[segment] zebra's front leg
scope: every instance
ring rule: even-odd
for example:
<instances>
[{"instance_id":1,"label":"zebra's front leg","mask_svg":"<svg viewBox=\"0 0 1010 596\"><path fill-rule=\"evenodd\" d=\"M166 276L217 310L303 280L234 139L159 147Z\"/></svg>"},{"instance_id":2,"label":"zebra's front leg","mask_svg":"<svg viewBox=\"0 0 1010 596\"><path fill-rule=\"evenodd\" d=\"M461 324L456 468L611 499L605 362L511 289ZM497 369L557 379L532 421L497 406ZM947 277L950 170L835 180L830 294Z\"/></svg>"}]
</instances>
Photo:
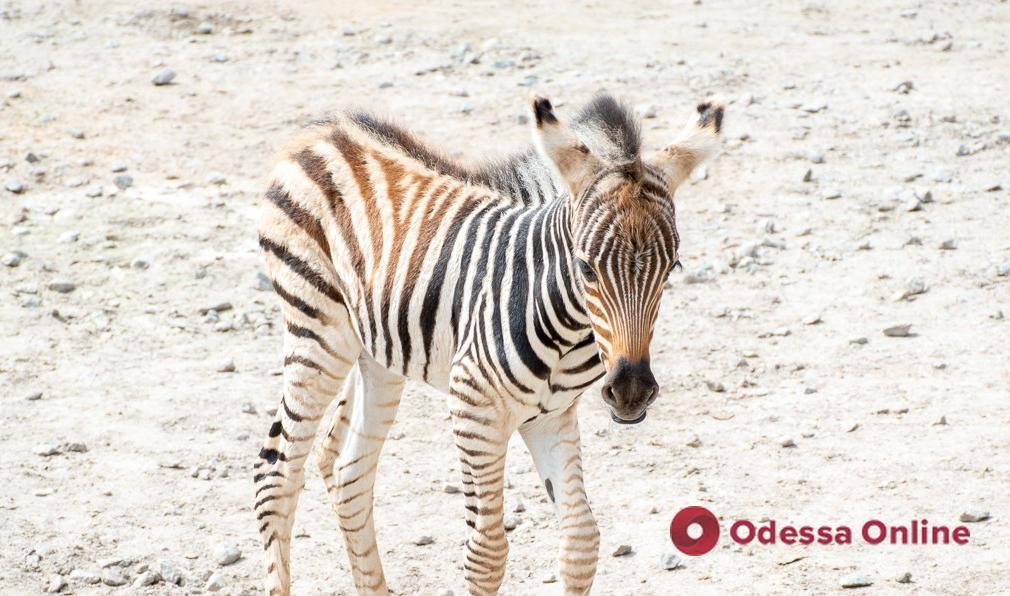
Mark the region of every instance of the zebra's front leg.
<instances>
[{"instance_id":1,"label":"zebra's front leg","mask_svg":"<svg viewBox=\"0 0 1010 596\"><path fill-rule=\"evenodd\" d=\"M450 402L454 437L459 453L467 505L466 520L471 529L466 545L465 575L469 594L482 596L497 594L504 577L509 548L503 522L504 500L503 496L505 464L508 440L512 428L508 418L485 398L475 394L472 385L450 387Z\"/></svg>"},{"instance_id":2,"label":"zebra's front leg","mask_svg":"<svg viewBox=\"0 0 1010 596\"><path fill-rule=\"evenodd\" d=\"M559 557L561 574L567 595L584 595L590 592L596 573L600 537L598 527L589 505L584 486L576 402L561 414L536 419L520 427L520 433L530 451L549 497L554 502L562 532Z\"/></svg>"},{"instance_id":3,"label":"zebra's front leg","mask_svg":"<svg viewBox=\"0 0 1010 596\"><path fill-rule=\"evenodd\" d=\"M390 427L394 422L404 386L404 379L387 371L366 355L359 359L356 373L348 378L349 383L341 397L341 407L336 410L329 432L317 451L317 460L344 538L355 587L359 594L388 595L388 591L377 546L373 520L373 492L379 457Z\"/></svg>"}]
</instances>

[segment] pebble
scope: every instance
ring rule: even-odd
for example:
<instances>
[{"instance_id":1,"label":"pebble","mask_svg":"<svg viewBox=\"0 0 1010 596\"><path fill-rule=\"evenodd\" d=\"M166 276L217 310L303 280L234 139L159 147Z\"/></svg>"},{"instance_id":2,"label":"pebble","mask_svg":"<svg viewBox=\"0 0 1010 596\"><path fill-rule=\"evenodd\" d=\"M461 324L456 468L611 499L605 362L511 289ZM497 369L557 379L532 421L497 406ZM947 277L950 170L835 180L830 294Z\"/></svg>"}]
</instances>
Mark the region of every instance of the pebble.
<instances>
[{"instance_id":1,"label":"pebble","mask_svg":"<svg viewBox=\"0 0 1010 596\"><path fill-rule=\"evenodd\" d=\"M23 253L18 252L6 253L3 257L0 257L0 263L8 267L16 267L20 265L23 259Z\"/></svg>"},{"instance_id":2,"label":"pebble","mask_svg":"<svg viewBox=\"0 0 1010 596\"><path fill-rule=\"evenodd\" d=\"M937 246L941 250L953 250L957 248L956 241L953 239L945 239Z\"/></svg>"},{"instance_id":3,"label":"pebble","mask_svg":"<svg viewBox=\"0 0 1010 596\"><path fill-rule=\"evenodd\" d=\"M925 281L922 277L912 277L907 281L904 289L896 293L893 297L893 301L898 302L924 293L928 290Z\"/></svg>"},{"instance_id":4,"label":"pebble","mask_svg":"<svg viewBox=\"0 0 1010 596\"><path fill-rule=\"evenodd\" d=\"M174 70L166 68L154 76L151 81L156 86L170 85L176 76L176 74Z\"/></svg>"},{"instance_id":5,"label":"pebble","mask_svg":"<svg viewBox=\"0 0 1010 596\"><path fill-rule=\"evenodd\" d=\"M888 337L909 337L911 334L911 329L912 325L908 323L903 323L901 324L893 325L888 327L883 330L883 334Z\"/></svg>"},{"instance_id":6,"label":"pebble","mask_svg":"<svg viewBox=\"0 0 1010 596\"><path fill-rule=\"evenodd\" d=\"M170 584L181 585L183 581L183 574L169 561L164 559L158 560L158 572L163 581Z\"/></svg>"},{"instance_id":7,"label":"pebble","mask_svg":"<svg viewBox=\"0 0 1010 596\"><path fill-rule=\"evenodd\" d=\"M873 582L866 576L857 572L853 572L845 576L840 579L840 586L843 588L858 588L871 586Z\"/></svg>"},{"instance_id":8,"label":"pebble","mask_svg":"<svg viewBox=\"0 0 1010 596\"><path fill-rule=\"evenodd\" d=\"M33 391L27 395L25 399L28 401L36 401L41 399L43 395L43 391Z\"/></svg>"},{"instance_id":9,"label":"pebble","mask_svg":"<svg viewBox=\"0 0 1010 596\"><path fill-rule=\"evenodd\" d=\"M989 511L978 508L969 508L959 515L959 521L967 523L972 523L981 522L989 519L990 515Z\"/></svg>"},{"instance_id":10,"label":"pebble","mask_svg":"<svg viewBox=\"0 0 1010 596\"><path fill-rule=\"evenodd\" d=\"M85 139L85 134L83 130L74 128L67 131L69 135L73 138L78 139Z\"/></svg>"},{"instance_id":11,"label":"pebble","mask_svg":"<svg viewBox=\"0 0 1010 596\"><path fill-rule=\"evenodd\" d=\"M718 393L722 393L726 391L725 387L722 382L710 380L706 380L705 383L708 389L714 392Z\"/></svg>"},{"instance_id":12,"label":"pebble","mask_svg":"<svg viewBox=\"0 0 1010 596\"><path fill-rule=\"evenodd\" d=\"M45 592L50 593L57 593L63 590L67 585L66 579L62 575L55 574L50 577L45 589Z\"/></svg>"},{"instance_id":13,"label":"pebble","mask_svg":"<svg viewBox=\"0 0 1010 596\"><path fill-rule=\"evenodd\" d=\"M907 94L915 88L913 81L903 81L897 85L893 89L893 91L900 94Z\"/></svg>"},{"instance_id":14,"label":"pebble","mask_svg":"<svg viewBox=\"0 0 1010 596\"><path fill-rule=\"evenodd\" d=\"M620 544L617 548L612 554L613 557L621 557L629 555L633 553L633 549L630 545L624 544Z\"/></svg>"},{"instance_id":15,"label":"pebble","mask_svg":"<svg viewBox=\"0 0 1010 596\"><path fill-rule=\"evenodd\" d=\"M76 242L79 238L79 233L74 231L64 232L58 239L58 242L64 244L68 244Z\"/></svg>"},{"instance_id":16,"label":"pebble","mask_svg":"<svg viewBox=\"0 0 1010 596\"><path fill-rule=\"evenodd\" d=\"M271 281L268 276L261 272L257 272L255 281L254 288L259 291L273 291L273 286Z\"/></svg>"},{"instance_id":17,"label":"pebble","mask_svg":"<svg viewBox=\"0 0 1010 596\"><path fill-rule=\"evenodd\" d=\"M113 163L111 166L111 171L114 173L119 173L127 171L128 166L125 162L118 161Z\"/></svg>"},{"instance_id":18,"label":"pebble","mask_svg":"<svg viewBox=\"0 0 1010 596\"><path fill-rule=\"evenodd\" d=\"M895 579L896 583L906 584L911 583L912 579L912 574L909 572L904 572Z\"/></svg>"},{"instance_id":19,"label":"pebble","mask_svg":"<svg viewBox=\"0 0 1010 596\"><path fill-rule=\"evenodd\" d=\"M780 447L785 448L793 448L797 447L797 446L794 440L790 438L784 440L780 443Z\"/></svg>"},{"instance_id":20,"label":"pebble","mask_svg":"<svg viewBox=\"0 0 1010 596\"><path fill-rule=\"evenodd\" d=\"M827 200L834 200L842 197L842 192L838 189L827 189L821 195L822 199Z\"/></svg>"},{"instance_id":21,"label":"pebble","mask_svg":"<svg viewBox=\"0 0 1010 596\"><path fill-rule=\"evenodd\" d=\"M635 110L641 119L651 119L657 117L657 112L655 106L652 104L641 104L635 107Z\"/></svg>"},{"instance_id":22,"label":"pebble","mask_svg":"<svg viewBox=\"0 0 1010 596\"><path fill-rule=\"evenodd\" d=\"M663 569L667 571L677 569L681 563L681 558L675 553L671 552L663 554L660 558L660 564Z\"/></svg>"},{"instance_id":23,"label":"pebble","mask_svg":"<svg viewBox=\"0 0 1010 596\"><path fill-rule=\"evenodd\" d=\"M446 483L443 488L443 492L447 494L457 494L461 492L460 488L456 484L450 483Z\"/></svg>"},{"instance_id":24,"label":"pebble","mask_svg":"<svg viewBox=\"0 0 1010 596\"><path fill-rule=\"evenodd\" d=\"M225 587L224 577L218 572L215 572L210 575L205 584L204 589L210 592L217 592Z\"/></svg>"},{"instance_id":25,"label":"pebble","mask_svg":"<svg viewBox=\"0 0 1010 596\"><path fill-rule=\"evenodd\" d=\"M228 566L238 561L241 557L241 552L238 546L232 542L218 545L215 549L213 555L216 563L221 566Z\"/></svg>"},{"instance_id":26,"label":"pebble","mask_svg":"<svg viewBox=\"0 0 1010 596\"><path fill-rule=\"evenodd\" d=\"M56 444L43 444L35 447L34 452L37 455L45 457L61 454L61 449L60 445Z\"/></svg>"},{"instance_id":27,"label":"pebble","mask_svg":"<svg viewBox=\"0 0 1010 596\"><path fill-rule=\"evenodd\" d=\"M217 372L224 373L230 373L236 371L236 366L232 358L226 358L220 362L216 370Z\"/></svg>"},{"instance_id":28,"label":"pebble","mask_svg":"<svg viewBox=\"0 0 1010 596\"><path fill-rule=\"evenodd\" d=\"M450 589L441 589L435 594L438 596L454 596L454 592Z\"/></svg>"},{"instance_id":29,"label":"pebble","mask_svg":"<svg viewBox=\"0 0 1010 596\"><path fill-rule=\"evenodd\" d=\"M93 185L85 191L85 195L91 198L95 198L103 196L104 190L101 185Z\"/></svg>"},{"instance_id":30,"label":"pebble","mask_svg":"<svg viewBox=\"0 0 1010 596\"><path fill-rule=\"evenodd\" d=\"M102 582L106 585L114 587L123 586L129 582L122 572L117 568L110 568L103 571L101 575Z\"/></svg>"},{"instance_id":31,"label":"pebble","mask_svg":"<svg viewBox=\"0 0 1010 596\"><path fill-rule=\"evenodd\" d=\"M507 531L512 531L516 529L522 522L521 518L516 515L507 515L504 519L504 526Z\"/></svg>"},{"instance_id":32,"label":"pebble","mask_svg":"<svg viewBox=\"0 0 1010 596\"><path fill-rule=\"evenodd\" d=\"M804 174L802 178L803 183L804 182L809 182L813 181L813 170L808 168Z\"/></svg>"},{"instance_id":33,"label":"pebble","mask_svg":"<svg viewBox=\"0 0 1010 596\"><path fill-rule=\"evenodd\" d=\"M87 584L97 584L101 582L101 578L98 574L91 571L79 569L74 569L70 572L69 576L71 580L78 581Z\"/></svg>"},{"instance_id":34,"label":"pebble","mask_svg":"<svg viewBox=\"0 0 1010 596\"><path fill-rule=\"evenodd\" d=\"M5 189L10 192L16 194L22 193L25 189L24 185L19 181L15 179L8 179L5 184Z\"/></svg>"},{"instance_id":35,"label":"pebble","mask_svg":"<svg viewBox=\"0 0 1010 596\"><path fill-rule=\"evenodd\" d=\"M133 583L133 587L144 587L157 584L161 579L160 575L156 572L151 570L147 570L137 576Z\"/></svg>"},{"instance_id":36,"label":"pebble","mask_svg":"<svg viewBox=\"0 0 1010 596\"><path fill-rule=\"evenodd\" d=\"M514 513L522 513L526 511L526 508L524 503L522 500L518 500L515 505L513 509Z\"/></svg>"},{"instance_id":37,"label":"pebble","mask_svg":"<svg viewBox=\"0 0 1010 596\"><path fill-rule=\"evenodd\" d=\"M195 31L197 34L204 35L209 35L213 33L213 25L209 22L205 21L200 23L197 27Z\"/></svg>"},{"instance_id":38,"label":"pebble","mask_svg":"<svg viewBox=\"0 0 1010 596\"><path fill-rule=\"evenodd\" d=\"M114 177L113 182L117 188L121 190L125 190L131 187L134 181L132 176L125 174L121 174Z\"/></svg>"},{"instance_id":39,"label":"pebble","mask_svg":"<svg viewBox=\"0 0 1010 596\"><path fill-rule=\"evenodd\" d=\"M243 402L241 405L241 412L246 414L255 415L258 413L255 405L250 402Z\"/></svg>"},{"instance_id":40,"label":"pebble","mask_svg":"<svg viewBox=\"0 0 1010 596\"><path fill-rule=\"evenodd\" d=\"M139 270L145 270L149 268L151 264L151 259L147 257L139 256L132 259L131 264L131 268Z\"/></svg>"},{"instance_id":41,"label":"pebble","mask_svg":"<svg viewBox=\"0 0 1010 596\"><path fill-rule=\"evenodd\" d=\"M208 183L214 185L218 185L218 186L226 184L227 180L226 177L220 174L213 174L208 179Z\"/></svg>"},{"instance_id":42,"label":"pebble","mask_svg":"<svg viewBox=\"0 0 1010 596\"><path fill-rule=\"evenodd\" d=\"M945 416L941 416L935 423L932 424L935 426L945 426L948 424Z\"/></svg>"},{"instance_id":43,"label":"pebble","mask_svg":"<svg viewBox=\"0 0 1010 596\"><path fill-rule=\"evenodd\" d=\"M55 280L48 285L49 290L65 294L72 292L76 289L76 284L68 280Z\"/></svg>"},{"instance_id":44,"label":"pebble","mask_svg":"<svg viewBox=\"0 0 1010 596\"><path fill-rule=\"evenodd\" d=\"M429 535L422 535L412 542L417 546L424 546L429 545L435 543L434 538Z\"/></svg>"}]
</instances>

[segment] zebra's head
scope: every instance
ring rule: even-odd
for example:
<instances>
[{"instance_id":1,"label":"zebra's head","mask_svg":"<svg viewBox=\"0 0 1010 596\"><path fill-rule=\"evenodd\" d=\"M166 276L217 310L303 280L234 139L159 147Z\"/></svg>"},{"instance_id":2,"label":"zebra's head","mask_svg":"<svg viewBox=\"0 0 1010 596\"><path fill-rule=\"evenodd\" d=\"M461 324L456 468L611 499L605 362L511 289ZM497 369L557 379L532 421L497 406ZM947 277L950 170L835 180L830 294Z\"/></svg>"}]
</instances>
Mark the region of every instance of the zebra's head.
<instances>
[{"instance_id":1,"label":"zebra's head","mask_svg":"<svg viewBox=\"0 0 1010 596\"><path fill-rule=\"evenodd\" d=\"M645 419L647 408L658 396L658 385L651 369L649 349L665 280L678 263L679 238L677 234L673 194L696 166L717 149L723 116L723 103L702 102L676 141L644 160L640 154L639 126L631 111L608 95L599 96L582 110L570 128L559 121L547 99L537 97L532 105L535 143L542 154L569 188L571 204L569 209L575 285L580 290L606 373L601 393L616 423L633 424Z\"/></svg>"}]
</instances>

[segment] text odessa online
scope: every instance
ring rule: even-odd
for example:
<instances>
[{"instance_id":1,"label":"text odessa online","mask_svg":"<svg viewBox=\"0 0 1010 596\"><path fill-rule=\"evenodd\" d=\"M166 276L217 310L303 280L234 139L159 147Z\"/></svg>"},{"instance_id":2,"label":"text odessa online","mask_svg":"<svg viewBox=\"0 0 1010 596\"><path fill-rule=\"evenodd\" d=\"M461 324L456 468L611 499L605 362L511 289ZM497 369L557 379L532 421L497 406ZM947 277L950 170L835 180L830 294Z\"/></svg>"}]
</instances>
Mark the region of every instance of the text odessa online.
<instances>
[{"instance_id":1,"label":"text odessa online","mask_svg":"<svg viewBox=\"0 0 1010 596\"><path fill-rule=\"evenodd\" d=\"M811 545L852 544L853 532L849 526L803 526L779 525L773 520L756 525L746 520L738 520L731 525L730 532L731 539L740 544L749 544L754 541L762 544ZM949 544L966 545L970 537L970 530L965 526L959 525L952 528L942 525L930 525L928 520L912 520L908 525L895 525L889 526L880 520L869 520L862 525L860 532L863 541L869 544L879 544L883 543L920 545Z\"/></svg>"}]
</instances>

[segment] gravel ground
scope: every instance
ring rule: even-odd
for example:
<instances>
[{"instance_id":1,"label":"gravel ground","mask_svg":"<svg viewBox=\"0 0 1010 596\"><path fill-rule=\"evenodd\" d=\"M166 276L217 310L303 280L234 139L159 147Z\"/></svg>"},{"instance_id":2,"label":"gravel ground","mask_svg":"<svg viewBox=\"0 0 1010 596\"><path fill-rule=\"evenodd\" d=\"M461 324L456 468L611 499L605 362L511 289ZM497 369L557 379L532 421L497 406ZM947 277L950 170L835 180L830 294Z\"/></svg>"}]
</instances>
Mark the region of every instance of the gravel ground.
<instances>
[{"instance_id":1,"label":"gravel ground","mask_svg":"<svg viewBox=\"0 0 1010 596\"><path fill-rule=\"evenodd\" d=\"M856 582L886 593L1005 593L1010 587L1010 364L1009 114L1007 110L1010 7L1006 2L633 2L579 6L445 2L374 2L365 7L314 0L294 9L259 1L173 4L99 1L0 2L0 402L5 412L0 461L0 593L257 593L263 564L251 506L250 468L280 395L278 300L260 281L254 211L271 156L299 124L343 106L365 105L395 116L458 156L480 156L527 142L523 113L531 91L547 93L563 113L603 88L627 99L643 115L646 144L655 149L670 141L696 100L717 92L729 101L724 151L678 195L684 273L674 278L663 303L653 355L663 395L644 424L629 430L612 425L594 388L581 407L588 489L603 535L597 594L834 592ZM380 467L376 518L387 578L395 594L463 593L463 497L445 488L457 484L457 466L441 395L410 384ZM730 520L857 527L867 520L955 525L974 514L969 545L740 546L723 537L715 551L664 570L670 519L678 509L699 503ZM524 448L517 443L509 460L508 512L518 509L504 594L555 594L556 523ZM293 539L295 594L350 594L352 586L340 536L318 475L310 472Z\"/></svg>"}]
</instances>

